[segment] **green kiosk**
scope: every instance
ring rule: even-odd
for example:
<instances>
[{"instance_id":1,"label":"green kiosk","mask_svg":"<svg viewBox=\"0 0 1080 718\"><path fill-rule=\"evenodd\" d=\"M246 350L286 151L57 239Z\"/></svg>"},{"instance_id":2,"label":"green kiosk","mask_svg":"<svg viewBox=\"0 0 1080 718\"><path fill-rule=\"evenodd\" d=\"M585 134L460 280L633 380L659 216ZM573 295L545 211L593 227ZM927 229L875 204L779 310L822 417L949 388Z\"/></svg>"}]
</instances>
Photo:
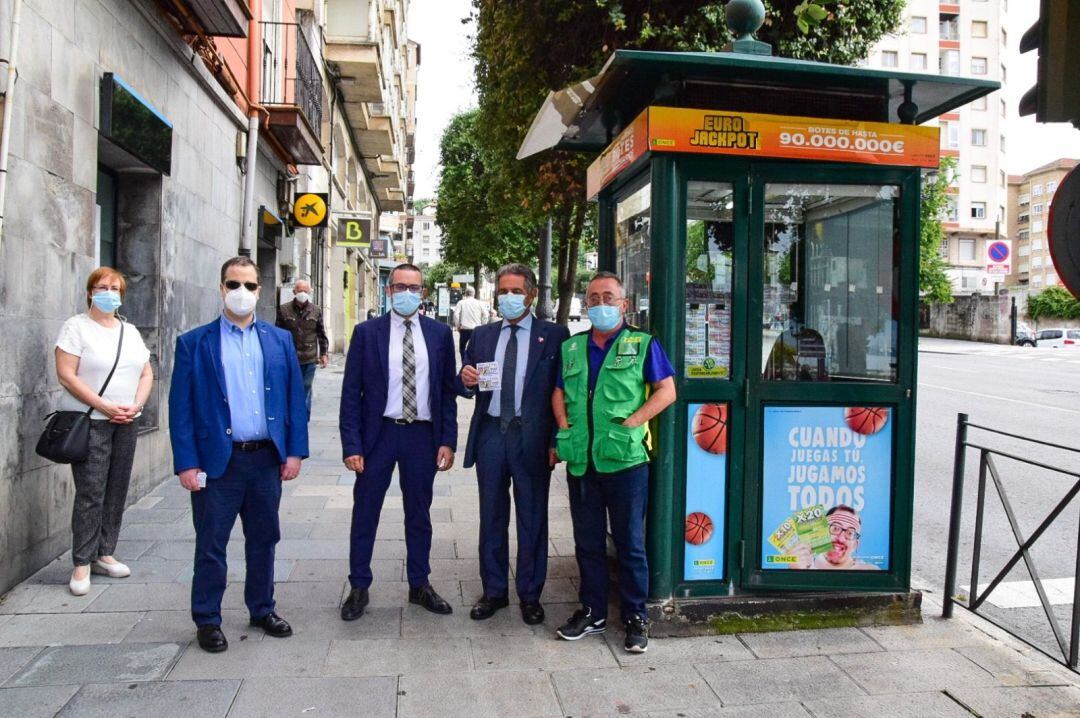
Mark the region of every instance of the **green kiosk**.
<instances>
[{"instance_id":1,"label":"green kiosk","mask_svg":"<svg viewBox=\"0 0 1080 718\"><path fill-rule=\"evenodd\" d=\"M602 152L589 171L588 192L599 201L599 266L621 276L629 303L628 321L660 338L677 370L678 401L651 426L653 454L647 533L653 630L704 622L719 630L918 620L919 594L910 591L916 388L920 190L923 172L939 166L939 128L925 124L999 88L996 82L831 65L771 57L750 35L760 24L741 29L731 53L614 52L598 77L550 95L525 139L519 158L550 148Z\"/></svg>"}]
</instances>

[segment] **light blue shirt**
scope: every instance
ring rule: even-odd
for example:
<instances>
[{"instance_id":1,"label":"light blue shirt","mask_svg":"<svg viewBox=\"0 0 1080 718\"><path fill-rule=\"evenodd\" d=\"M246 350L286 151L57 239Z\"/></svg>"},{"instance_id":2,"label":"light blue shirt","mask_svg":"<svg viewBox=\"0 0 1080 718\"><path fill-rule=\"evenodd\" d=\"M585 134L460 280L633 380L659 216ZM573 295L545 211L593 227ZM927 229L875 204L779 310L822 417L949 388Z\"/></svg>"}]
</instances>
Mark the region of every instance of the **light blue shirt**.
<instances>
[{"instance_id":1,"label":"light blue shirt","mask_svg":"<svg viewBox=\"0 0 1080 718\"><path fill-rule=\"evenodd\" d=\"M517 349L517 355L515 387L515 415L520 417L524 382L526 373L533 317L530 311L526 316L517 323L518 329L516 333ZM511 335L510 322L503 319L494 359L499 365L501 374L506 347ZM488 410L488 415L494 417L501 417L501 389L492 390L492 395Z\"/></svg>"},{"instance_id":2,"label":"light blue shirt","mask_svg":"<svg viewBox=\"0 0 1080 718\"><path fill-rule=\"evenodd\" d=\"M254 321L243 330L223 314L220 319L221 356L230 411L233 441L253 441L269 438L265 410L265 386L263 354L258 332L258 320Z\"/></svg>"}]
</instances>

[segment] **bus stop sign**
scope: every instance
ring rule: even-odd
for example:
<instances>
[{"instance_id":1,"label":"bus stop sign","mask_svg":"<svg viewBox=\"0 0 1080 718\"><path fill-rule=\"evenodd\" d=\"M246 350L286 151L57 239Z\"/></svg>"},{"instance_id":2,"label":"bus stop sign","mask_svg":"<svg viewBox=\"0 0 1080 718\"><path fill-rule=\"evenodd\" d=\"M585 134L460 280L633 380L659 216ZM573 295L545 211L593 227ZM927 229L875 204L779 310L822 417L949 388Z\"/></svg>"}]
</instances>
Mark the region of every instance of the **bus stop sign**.
<instances>
[{"instance_id":1,"label":"bus stop sign","mask_svg":"<svg viewBox=\"0 0 1080 718\"><path fill-rule=\"evenodd\" d=\"M1075 297L1080 298L1080 165L1076 165L1060 183L1050 207L1049 226L1049 252L1061 282Z\"/></svg>"}]
</instances>

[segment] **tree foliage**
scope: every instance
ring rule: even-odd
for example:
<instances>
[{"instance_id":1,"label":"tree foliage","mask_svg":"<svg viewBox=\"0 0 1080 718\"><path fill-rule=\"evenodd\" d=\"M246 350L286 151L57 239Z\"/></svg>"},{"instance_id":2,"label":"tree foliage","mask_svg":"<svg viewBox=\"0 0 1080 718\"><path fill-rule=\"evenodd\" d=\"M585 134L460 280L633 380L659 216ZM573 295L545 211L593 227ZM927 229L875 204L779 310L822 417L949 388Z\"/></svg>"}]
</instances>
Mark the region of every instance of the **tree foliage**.
<instances>
[{"instance_id":1,"label":"tree foliage","mask_svg":"<svg viewBox=\"0 0 1080 718\"><path fill-rule=\"evenodd\" d=\"M1031 319L1037 322L1044 318L1067 319L1080 319L1080 301L1062 286L1051 286L1038 294L1030 295L1027 302L1027 312Z\"/></svg>"},{"instance_id":2,"label":"tree foliage","mask_svg":"<svg viewBox=\"0 0 1080 718\"><path fill-rule=\"evenodd\" d=\"M920 216L919 273L919 289L925 301L936 303L951 303L953 299L951 283L945 272L946 262L940 255L939 247L946 235L942 223L950 202L948 191L956 175L957 167L956 159L952 157L942 157L938 172L927 175L923 179Z\"/></svg>"},{"instance_id":3,"label":"tree foliage","mask_svg":"<svg viewBox=\"0 0 1080 718\"><path fill-rule=\"evenodd\" d=\"M695 0L590 0L584 3L561 0L472 0L477 30L473 50L480 104L476 134L492 158L488 168L498 174L494 201L521 211L523 219L537 226L549 215L555 223L554 249L558 271L558 294L565 299L573 294L582 234L586 229L588 213L585 197L585 172L594 157L588 154L548 151L520 162L514 158L532 120L548 93L594 76L613 51L620 48L665 51L718 51L731 39L724 21L723 2ZM881 37L896 30L900 23L904 0L839 0L830 3L810 2L816 9L807 9L805 0L766 0L766 21L757 38L773 45L776 55L851 65L865 57ZM565 322L570 302L560 301L558 320Z\"/></svg>"},{"instance_id":4,"label":"tree foliage","mask_svg":"<svg viewBox=\"0 0 1080 718\"><path fill-rule=\"evenodd\" d=\"M536 252L536 234L523 220L522 213L502 195L497 174L491 170L491 156L477 135L478 110L473 110L454 116L443 134L440 145L440 162L442 167L438 189L438 209L436 220L442 232L444 256L448 263L469 267L478 283L481 268L493 270L510 261L528 261Z\"/></svg>"}]
</instances>

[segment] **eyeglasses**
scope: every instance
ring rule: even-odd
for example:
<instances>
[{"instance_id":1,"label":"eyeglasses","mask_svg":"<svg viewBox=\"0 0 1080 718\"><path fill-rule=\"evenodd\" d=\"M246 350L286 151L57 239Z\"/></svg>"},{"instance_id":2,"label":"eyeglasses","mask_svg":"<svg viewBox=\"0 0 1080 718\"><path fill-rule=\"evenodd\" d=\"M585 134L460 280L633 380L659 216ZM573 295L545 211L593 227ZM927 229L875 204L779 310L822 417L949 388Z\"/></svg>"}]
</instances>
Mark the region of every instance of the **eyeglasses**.
<instances>
[{"instance_id":1,"label":"eyeglasses","mask_svg":"<svg viewBox=\"0 0 1080 718\"><path fill-rule=\"evenodd\" d=\"M838 525L829 525L829 532L831 536L838 536L843 535L849 540L859 540L861 537L861 533L852 528L844 528Z\"/></svg>"},{"instance_id":2,"label":"eyeglasses","mask_svg":"<svg viewBox=\"0 0 1080 718\"><path fill-rule=\"evenodd\" d=\"M420 293L423 289L422 285L414 284L395 283L390 285L392 291L396 293L401 292L405 292Z\"/></svg>"},{"instance_id":3,"label":"eyeglasses","mask_svg":"<svg viewBox=\"0 0 1080 718\"><path fill-rule=\"evenodd\" d=\"M256 282L241 282L237 280L226 280L224 283L225 287L230 290L235 290L243 286L249 291L254 292L259 289L260 285Z\"/></svg>"},{"instance_id":4,"label":"eyeglasses","mask_svg":"<svg viewBox=\"0 0 1080 718\"><path fill-rule=\"evenodd\" d=\"M611 293L605 293L602 295L591 295L586 299L586 307L593 307L601 305L614 306L623 300L622 296L617 296Z\"/></svg>"}]
</instances>

